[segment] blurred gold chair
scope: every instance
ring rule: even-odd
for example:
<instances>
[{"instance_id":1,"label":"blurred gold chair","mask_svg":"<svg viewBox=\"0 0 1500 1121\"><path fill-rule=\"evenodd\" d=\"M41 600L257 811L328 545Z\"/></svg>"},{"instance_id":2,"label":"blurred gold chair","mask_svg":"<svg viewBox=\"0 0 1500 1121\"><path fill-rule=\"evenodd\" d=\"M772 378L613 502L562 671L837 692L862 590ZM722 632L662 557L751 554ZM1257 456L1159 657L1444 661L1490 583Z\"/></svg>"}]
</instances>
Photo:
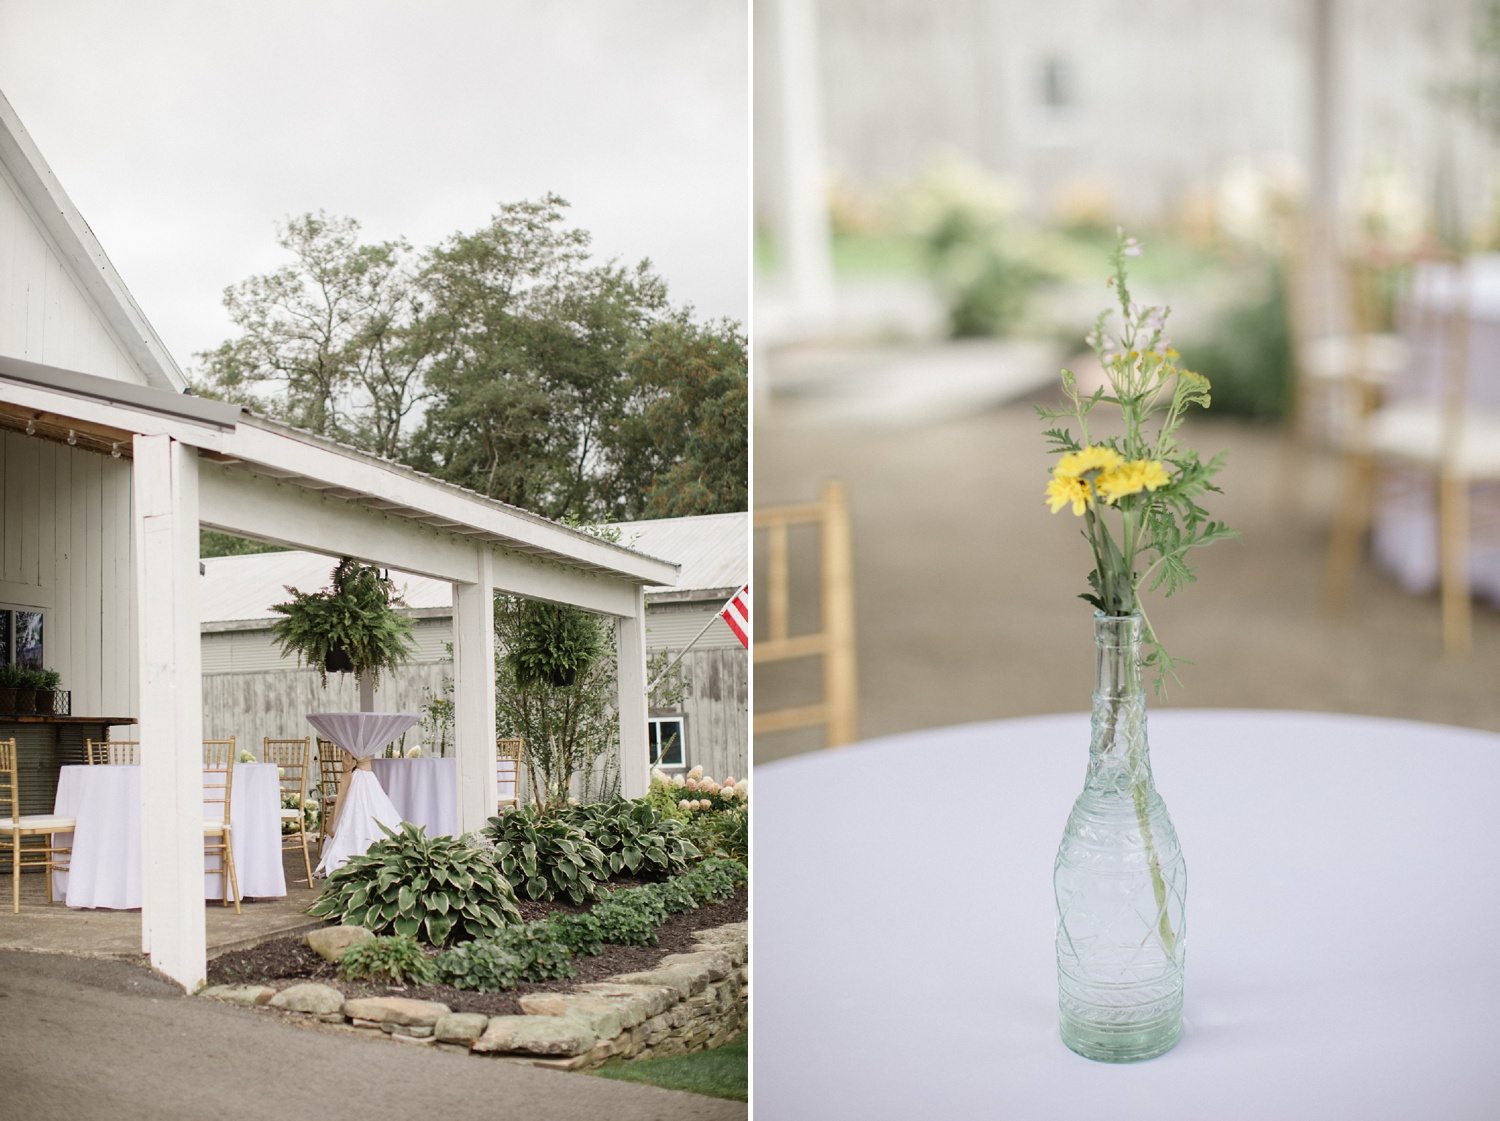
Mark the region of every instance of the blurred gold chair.
<instances>
[{"instance_id":1,"label":"blurred gold chair","mask_svg":"<svg viewBox=\"0 0 1500 1121\"><path fill-rule=\"evenodd\" d=\"M524 755L524 738L502 738L496 740L497 778L497 809L520 807L521 771ZM504 789L508 784L510 791L509 797L504 793Z\"/></svg>"},{"instance_id":2,"label":"blurred gold chair","mask_svg":"<svg viewBox=\"0 0 1500 1121\"><path fill-rule=\"evenodd\" d=\"M205 816L203 824L205 858L217 856L221 859L222 903L227 907L232 897L237 915L242 913L233 853L231 829L231 813L233 774L235 763L234 737L226 740L205 740L203 776Z\"/></svg>"},{"instance_id":3,"label":"blurred gold chair","mask_svg":"<svg viewBox=\"0 0 1500 1121\"><path fill-rule=\"evenodd\" d=\"M857 699L851 530L846 493L842 482L830 481L824 484L821 501L809 504L755 509L753 517L754 532L767 534L768 571L764 580L757 576L757 582L767 589L768 634L753 639L752 658L753 665L821 655L823 700L815 704L754 713L753 731L757 735L823 725L826 747L851 743L857 738ZM806 523L818 527L821 619L819 631L789 635L789 593L788 528Z\"/></svg>"},{"instance_id":4,"label":"blurred gold chair","mask_svg":"<svg viewBox=\"0 0 1500 1121\"><path fill-rule=\"evenodd\" d=\"M1449 657L1459 657L1469 650L1472 638L1472 608L1469 582L1470 492L1475 484L1500 482L1500 413L1470 406L1466 397L1473 321L1468 311L1472 296L1468 269L1460 263L1452 265L1453 305L1442 317L1445 345L1440 392L1437 398L1418 398L1384 405L1370 412L1344 460L1343 492L1328 554L1324 597L1331 607L1342 607L1370 525L1382 472L1394 467L1429 477L1436 490L1438 511L1439 583L1444 650Z\"/></svg>"},{"instance_id":5,"label":"blurred gold chair","mask_svg":"<svg viewBox=\"0 0 1500 1121\"><path fill-rule=\"evenodd\" d=\"M125 741L117 740L95 741L86 739L86 763L91 764L116 765L137 765L139 741Z\"/></svg>"},{"instance_id":6,"label":"blurred gold chair","mask_svg":"<svg viewBox=\"0 0 1500 1121\"><path fill-rule=\"evenodd\" d=\"M333 819L345 771L344 751L330 740L319 738L317 742L319 771L318 798L320 805L320 837L325 841L332 834L334 823Z\"/></svg>"},{"instance_id":7,"label":"blurred gold chair","mask_svg":"<svg viewBox=\"0 0 1500 1121\"><path fill-rule=\"evenodd\" d=\"M287 795L296 795L296 809L283 805L280 809L281 822L296 824L296 831L292 833L283 832L283 850L292 845L301 845L308 885L312 886L312 872L308 842L305 805L308 800L308 788L311 747L310 736L299 739L273 739L267 736L263 742L263 760L278 767L280 788L283 804Z\"/></svg>"},{"instance_id":8,"label":"blurred gold chair","mask_svg":"<svg viewBox=\"0 0 1500 1121\"><path fill-rule=\"evenodd\" d=\"M0 811L8 815L0 818L0 853L9 848L13 888L13 913L19 913L21 873L26 867L43 868L48 903L54 902L51 873L55 870L67 870L70 847L53 845L50 834L72 832L76 826L75 818L58 815L37 815L21 816L16 739L0 741ZM22 846L25 838L43 837L42 845Z\"/></svg>"}]
</instances>

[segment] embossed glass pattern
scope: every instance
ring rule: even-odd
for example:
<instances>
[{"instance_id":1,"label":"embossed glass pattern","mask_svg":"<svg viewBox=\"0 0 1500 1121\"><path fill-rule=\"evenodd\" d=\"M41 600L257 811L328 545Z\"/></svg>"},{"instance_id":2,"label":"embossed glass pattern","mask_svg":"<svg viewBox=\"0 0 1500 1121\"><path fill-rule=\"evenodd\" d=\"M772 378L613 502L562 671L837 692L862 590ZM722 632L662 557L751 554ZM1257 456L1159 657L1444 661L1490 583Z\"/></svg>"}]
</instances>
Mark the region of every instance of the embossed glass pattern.
<instances>
[{"instance_id":1,"label":"embossed glass pattern","mask_svg":"<svg viewBox=\"0 0 1500 1121\"><path fill-rule=\"evenodd\" d=\"M1058 914L1057 951L1062 1039L1083 1057L1125 1063L1150 1058L1168 1051L1180 1039L1184 967L1186 870L1173 825L1153 783L1147 742L1145 700L1139 658L1142 618L1095 615L1096 674L1089 765L1085 785L1070 814L1056 859L1054 881Z\"/></svg>"}]
</instances>

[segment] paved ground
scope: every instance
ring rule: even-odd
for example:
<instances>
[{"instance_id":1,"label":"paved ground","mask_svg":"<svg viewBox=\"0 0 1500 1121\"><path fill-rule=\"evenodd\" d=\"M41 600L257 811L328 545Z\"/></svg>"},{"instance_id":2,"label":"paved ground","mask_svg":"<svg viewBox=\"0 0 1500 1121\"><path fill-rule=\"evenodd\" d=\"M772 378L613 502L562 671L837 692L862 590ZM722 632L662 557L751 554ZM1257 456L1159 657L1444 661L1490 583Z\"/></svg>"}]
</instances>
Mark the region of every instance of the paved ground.
<instances>
[{"instance_id":1,"label":"paved ground","mask_svg":"<svg viewBox=\"0 0 1500 1121\"><path fill-rule=\"evenodd\" d=\"M796 398L774 396L755 412L755 505L811 500L825 477L843 478L850 489L855 550L861 735L867 737L968 721L1087 709L1092 677L1091 609L1077 599L1091 562L1070 514L1050 515L1040 499L1049 462L1030 403L1019 403L933 423L894 415L843 419L825 403L839 393L858 393L857 371L828 365L844 385L823 388L818 409L807 408L805 390ZM1366 565L1351 590L1349 612L1331 617L1318 606L1323 554L1336 495L1334 462L1313 459L1296 480L1295 504L1278 499L1272 483L1281 442L1275 429L1204 419L1187 431L1186 442L1205 451L1229 449L1229 465L1221 477L1225 495L1209 507L1241 531L1242 541L1217 544L1200 555L1200 583L1150 609L1173 654L1194 660L1163 704L1337 711L1403 717L1500 730L1500 615L1488 607L1476 611L1475 652L1460 666L1442 660L1436 598L1404 594L1391 580ZM815 662L757 668L756 703L762 709L806 701ZM820 746L815 734L756 738L758 762ZM943 781L941 760L914 761L934 781Z\"/></svg>"},{"instance_id":2,"label":"paved ground","mask_svg":"<svg viewBox=\"0 0 1500 1121\"><path fill-rule=\"evenodd\" d=\"M429 1117L452 1121L511 1119L519 1121L689 1121L746 1118L746 1105L580 1075L552 1071L288 1024L271 1014L183 996L178 988L142 968L122 961L0 952L0 1117L10 1121L219 1121L378 1121Z\"/></svg>"},{"instance_id":3,"label":"paved ground","mask_svg":"<svg viewBox=\"0 0 1500 1121\"><path fill-rule=\"evenodd\" d=\"M60 902L47 904L44 877L37 872L22 874L22 911L15 915L10 909L11 886L8 863L0 872L0 950L19 950L140 959L141 934L140 911L70 910ZM318 893L306 886L306 874L300 850L288 850L283 854L288 894L282 898L243 902L240 915L216 902L205 903L207 951L210 957L279 936L302 932L322 925L305 914Z\"/></svg>"}]
</instances>

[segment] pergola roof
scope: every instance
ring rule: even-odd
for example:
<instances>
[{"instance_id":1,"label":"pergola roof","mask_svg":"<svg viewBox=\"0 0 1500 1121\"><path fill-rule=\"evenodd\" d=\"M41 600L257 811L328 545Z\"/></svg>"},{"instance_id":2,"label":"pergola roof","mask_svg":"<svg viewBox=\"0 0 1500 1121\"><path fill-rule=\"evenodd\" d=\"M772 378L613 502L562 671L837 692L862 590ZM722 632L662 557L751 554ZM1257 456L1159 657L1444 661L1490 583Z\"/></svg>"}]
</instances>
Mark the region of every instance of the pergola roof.
<instances>
[{"instance_id":1,"label":"pergola roof","mask_svg":"<svg viewBox=\"0 0 1500 1121\"><path fill-rule=\"evenodd\" d=\"M205 461L233 465L251 474L397 516L443 532L485 541L572 568L652 586L676 584L679 566L602 539L352 447L255 414L241 406L0 356L0 379L24 392L6 394L0 404L0 425L128 458L134 434L170 429L172 435L198 447Z\"/></svg>"}]
</instances>

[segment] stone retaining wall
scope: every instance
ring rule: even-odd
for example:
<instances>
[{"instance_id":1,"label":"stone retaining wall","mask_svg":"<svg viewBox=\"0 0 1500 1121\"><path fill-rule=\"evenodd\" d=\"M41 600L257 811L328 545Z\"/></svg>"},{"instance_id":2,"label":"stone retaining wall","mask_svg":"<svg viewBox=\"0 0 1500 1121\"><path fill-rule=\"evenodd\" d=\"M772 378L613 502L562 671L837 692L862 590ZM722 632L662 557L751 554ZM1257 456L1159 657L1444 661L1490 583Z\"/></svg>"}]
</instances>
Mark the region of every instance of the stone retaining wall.
<instances>
[{"instance_id":1,"label":"stone retaining wall","mask_svg":"<svg viewBox=\"0 0 1500 1121\"><path fill-rule=\"evenodd\" d=\"M652 971L614 976L605 982L578 986L571 992L532 993L521 998L522 1015L490 1016L474 1013L454 1013L442 1003L390 997L345 999L337 989L316 983L296 984L279 992L270 986L213 986L199 995L248 1006L264 1006L361 1031L385 1034L398 1041L498 1057L568 1070L588 1069L615 1058L644 1059L692 1052L725 1044L743 1030L748 1014L748 932L743 922L696 932L692 952L665 956Z\"/></svg>"}]
</instances>

